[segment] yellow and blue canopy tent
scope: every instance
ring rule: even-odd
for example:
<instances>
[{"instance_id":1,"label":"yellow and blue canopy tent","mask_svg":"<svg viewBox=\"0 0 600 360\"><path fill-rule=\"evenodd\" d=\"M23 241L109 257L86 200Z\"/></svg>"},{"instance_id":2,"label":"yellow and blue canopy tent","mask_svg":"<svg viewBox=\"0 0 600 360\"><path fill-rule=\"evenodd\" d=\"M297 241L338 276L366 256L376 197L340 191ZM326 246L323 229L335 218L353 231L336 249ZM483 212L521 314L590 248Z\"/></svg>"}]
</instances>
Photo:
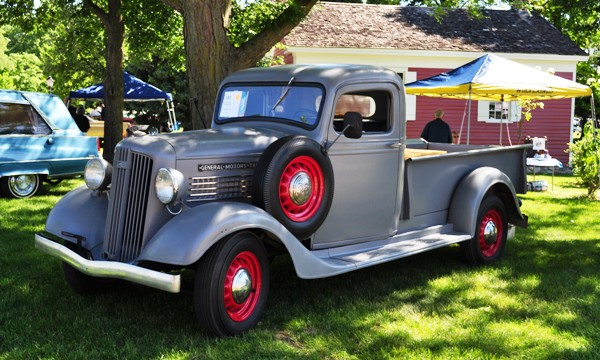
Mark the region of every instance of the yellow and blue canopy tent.
<instances>
[{"instance_id":1,"label":"yellow and blue canopy tent","mask_svg":"<svg viewBox=\"0 0 600 360\"><path fill-rule=\"evenodd\" d=\"M470 129L470 100L501 101L528 100L543 100L569 98L584 96L590 96L592 92L590 87L551 74L492 54L487 54L451 71L410 83L405 85L406 94L469 100L467 135L467 144L469 143Z\"/></svg>"}]
</instances>

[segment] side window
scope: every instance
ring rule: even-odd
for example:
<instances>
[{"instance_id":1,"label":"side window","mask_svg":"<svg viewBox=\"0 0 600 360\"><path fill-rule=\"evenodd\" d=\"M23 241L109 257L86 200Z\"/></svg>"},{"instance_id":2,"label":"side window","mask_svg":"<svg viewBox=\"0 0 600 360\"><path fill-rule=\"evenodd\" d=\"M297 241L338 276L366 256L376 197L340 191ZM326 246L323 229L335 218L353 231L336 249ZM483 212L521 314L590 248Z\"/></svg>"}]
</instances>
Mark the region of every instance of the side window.
<instances>
[{"instance_id":1,"label":"side window","mask_svg":"<svg viewBox=\"0 0 600 360\"><path fill-rule=\"evenodd\" d=\"M391 129L390 110L390 97L388 93L384 91L370 91L368 92L358 92L341 95L338 100L335 107L334 124L334 129L339 132L343 130L343 116L348 112L357 112L361 114L363 119L363 131L366 133L376 133L387 132Z\"/></svg>"},{"instance_id":2,"label":"side window","mask_svg":"<svg viewBox=\"0 0 600 360\"><path fill-rule=\"evenodd\" d=\"M42 135L50 134L51 130L49 127L41 117L30 105L9 103L2 103L0 106L0 134Z\"/></svg>"},{"instance_id":3,"label":"side window","mask_svg":"<svg viewBox=\"0 0 600 360\"><path fill-rule=\"evenodd\" d=\"M517 101L507 102L478 101L478 121L490 123L510 123L520 121L521 109Z\"/></svg>"}]
</instances>

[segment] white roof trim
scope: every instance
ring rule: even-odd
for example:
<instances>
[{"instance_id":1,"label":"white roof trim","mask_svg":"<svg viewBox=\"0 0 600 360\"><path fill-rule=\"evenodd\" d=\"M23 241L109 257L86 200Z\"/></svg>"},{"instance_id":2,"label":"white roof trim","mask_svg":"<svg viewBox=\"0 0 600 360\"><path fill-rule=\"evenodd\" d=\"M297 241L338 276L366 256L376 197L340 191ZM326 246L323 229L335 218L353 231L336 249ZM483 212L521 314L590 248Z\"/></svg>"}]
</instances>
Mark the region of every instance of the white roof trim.
<instances>
[{"instance_id":1,"label":"white roof trim","mask_svg":"<svg viewBox=\"0 0 600 360\"><path fill-rule=\"evenodd\" d=\"M288 46L286 52L296 53L348 54L373 55L402 56L425 57L447 57L471 59L481 56L487 52L451 51L421 50L378 49L343 48L298 47ZM534 54L514 53L498 53L494 52L496 55L514 60L517 59L530 59L550 61L562 61L583 62L588 61L589 56L571 55L545 54L532 53Z\"/></svg>"}]
</instances>

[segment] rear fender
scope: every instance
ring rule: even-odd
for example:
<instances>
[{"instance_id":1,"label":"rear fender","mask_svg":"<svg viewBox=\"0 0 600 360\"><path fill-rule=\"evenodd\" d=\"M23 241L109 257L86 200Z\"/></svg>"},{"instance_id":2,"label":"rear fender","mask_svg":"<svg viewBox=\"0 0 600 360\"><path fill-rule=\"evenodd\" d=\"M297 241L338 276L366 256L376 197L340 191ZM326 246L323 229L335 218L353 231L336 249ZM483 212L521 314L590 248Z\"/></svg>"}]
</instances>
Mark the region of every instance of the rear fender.
<instances>
[{"instance_id":1,"label":"rear fender","mask_svg":"<svg viewBox=\"0 0 600 360\"><path fill-rule=\"evenodd\" d=\"M490 193L496 194L503 202L507 212L508 218L508 222L523 227L527 227L527 217L521 213L515 190L509 177L498 169L490 167L482 167L474 170L463 178L457 187L452 198L448 216L448 222L453 224L455 231L467 233L474 237L478 213L480 205L486 195Z\"/></svg>"},{"instance_id":2,"label":"rear fender","mask_svg":"<svg viewBox=\"0 0 600 360\"><path fill-rule=\"evenodd\" d=\"M77 244L78 238L81 239L81 246L92 253L92 258L96 260L101 259L102 245L104 239L105 223L108 207L108 198L106 193L94 193L85 186L81 186L68 193L58 201L51 211L46 221L45 231L75 244Z\"/></svg>"}]
</instances>

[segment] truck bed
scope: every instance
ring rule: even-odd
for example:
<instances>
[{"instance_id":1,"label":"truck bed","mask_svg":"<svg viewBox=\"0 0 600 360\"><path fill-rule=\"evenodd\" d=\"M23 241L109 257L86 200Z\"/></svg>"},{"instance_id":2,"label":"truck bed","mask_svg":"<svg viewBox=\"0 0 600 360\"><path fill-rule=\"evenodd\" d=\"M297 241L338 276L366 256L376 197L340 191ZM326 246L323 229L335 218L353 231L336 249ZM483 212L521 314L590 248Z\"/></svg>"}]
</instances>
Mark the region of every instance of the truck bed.
<instances>
[{"instance_id":1,"label":"truck bed","mask_svg":"<svg viewBox=\"0 0 600 360\"><path fill-rule=\"evenodd\" d=\"M409 141L405 151L404 193L401 220L410 220L413 226L419 226L419 217L427 218L421 223L444 223L447 217L447 213L454 190L463 177L477 168L487 166L496 168L505 173L511 180L515 188L516 193L526 193L526 150L531 145L501 146L464 145L432 143L424 143Z\"/></svg>"}]
</instances>

